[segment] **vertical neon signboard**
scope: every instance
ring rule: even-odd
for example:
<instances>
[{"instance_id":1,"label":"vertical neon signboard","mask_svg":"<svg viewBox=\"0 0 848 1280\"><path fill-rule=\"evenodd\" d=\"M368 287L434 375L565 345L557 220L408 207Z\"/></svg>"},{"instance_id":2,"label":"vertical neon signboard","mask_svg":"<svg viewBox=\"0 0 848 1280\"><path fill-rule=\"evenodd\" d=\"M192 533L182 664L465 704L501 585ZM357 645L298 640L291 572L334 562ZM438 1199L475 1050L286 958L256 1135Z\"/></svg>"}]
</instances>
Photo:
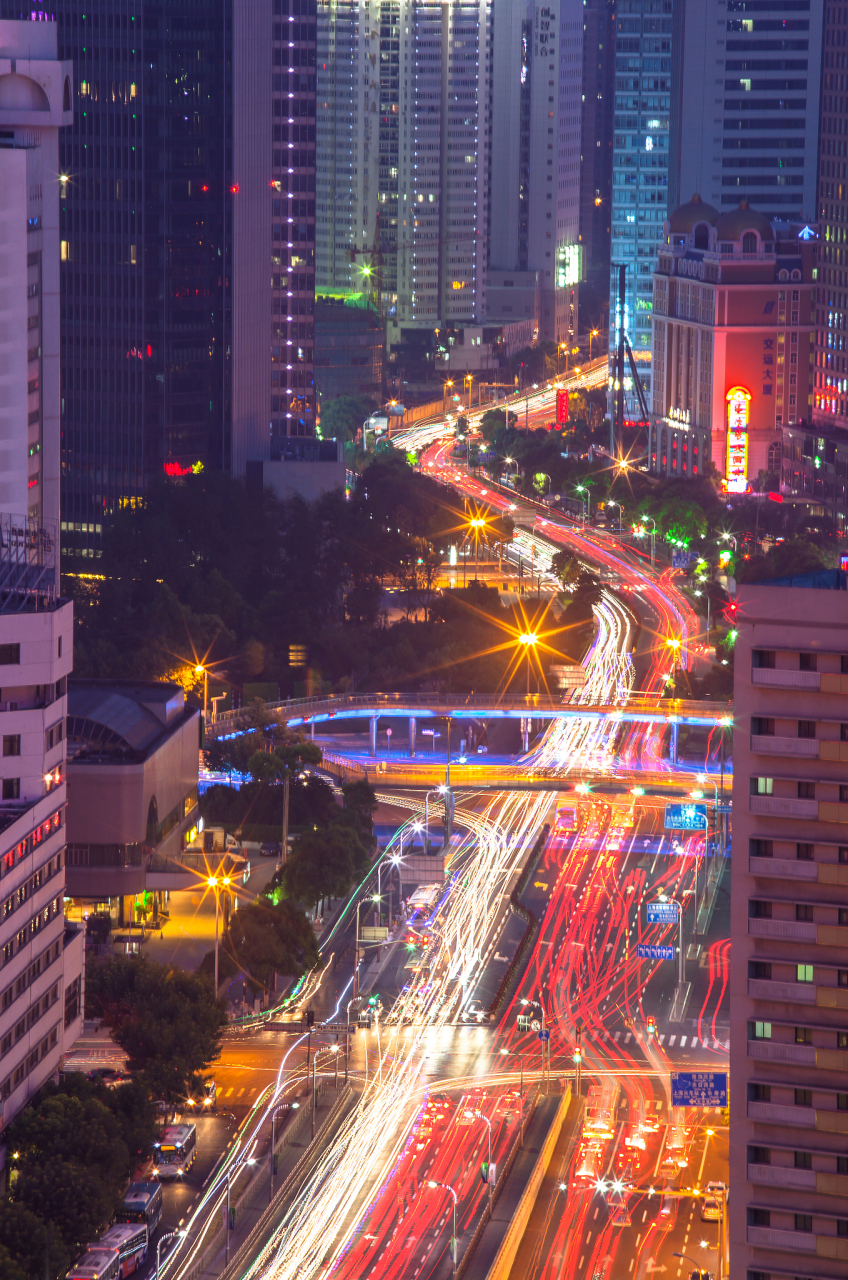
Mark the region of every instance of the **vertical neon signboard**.
<instances>
[{"instance_id":1,"label":"vertical neon signboard","mask_svg":"<svg viewBox=\"0 0 848 1280\"><path fill-rule=\"evenodd\" d=\"M730 389L726 394L727 414L726 474L728 492L743 493L747 490L748 434L751 394L745 387L737 386Z\"/></svg>"}]
</instances>

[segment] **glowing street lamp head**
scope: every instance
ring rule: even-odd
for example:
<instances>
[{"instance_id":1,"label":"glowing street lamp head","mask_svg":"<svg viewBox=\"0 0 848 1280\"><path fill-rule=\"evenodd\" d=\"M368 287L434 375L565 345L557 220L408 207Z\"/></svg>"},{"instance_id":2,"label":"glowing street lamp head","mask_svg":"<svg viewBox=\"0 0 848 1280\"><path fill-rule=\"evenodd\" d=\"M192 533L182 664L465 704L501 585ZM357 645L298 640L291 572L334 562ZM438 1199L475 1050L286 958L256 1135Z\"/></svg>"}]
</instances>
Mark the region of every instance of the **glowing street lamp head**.
<instances>
[{"instance_id":1,"label":"glowing street lamp head","mask_svg":"<svg viewBox=\"0 0 848 1280\"><path fill-rule=\"evenodd\" d=\"M534 646L537 642L538 636L534 633L524 633L519 636L519 642L526 646Z\"/></svg>"},{"instance_id":2,"label":"glowing street lamp head","mask_svg":"<svg viewBox=\"0 0 848 1280\"><path fill-rule=\"evenodd\" d=\"M666 641L666 645L670 647L676 651L680 649L681 645L681 640L678 638L668 638Z\"/></svg>"},{"instance_id":3,"label":"glowing street lamp head","mask_svg":"<svg viewBox=\"0 0 848 1280\"><path fill-rule=\"evenodd\" d=\"M195 674L199 676L205 674L205 667L201 664L197 664L195 667Z\"/></svg>"}]
</instances>

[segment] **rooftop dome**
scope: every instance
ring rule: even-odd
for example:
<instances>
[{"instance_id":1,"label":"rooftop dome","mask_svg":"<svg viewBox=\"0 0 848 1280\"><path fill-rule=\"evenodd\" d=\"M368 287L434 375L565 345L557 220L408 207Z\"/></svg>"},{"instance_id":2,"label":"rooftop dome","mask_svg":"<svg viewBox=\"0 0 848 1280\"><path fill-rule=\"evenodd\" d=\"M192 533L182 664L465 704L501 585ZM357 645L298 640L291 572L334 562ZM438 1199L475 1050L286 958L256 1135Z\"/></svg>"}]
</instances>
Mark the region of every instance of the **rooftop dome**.
<instances>
[{"instance_id":1,"label":"rooftop dome","mask_svg":"<svg viewBox=\"0 0 848 1280\"><path fill-rule=\"evenodd\" d=\"M699 193L695 193L690 201L681 205L669 215L669 228L672 233L683 234L691 233L696 225L701 222L706 222L713 226L718 222L720 216L718 210L703 201Z\"/></svg>"},{"instance_id":2,"label":"rooftop dome","mask_svg":"<svg viewBox=\"0 0 848 1280\"><path fill-rule=\"evenodd\" d=\"M743 198L736 209L721 215L716 226L717 239L721 241L741 241L743 234L747 231L756 231L763 242L773 243L775 236L771 223L762 213L750 207L748 200Z\"/></svg>"}]
</instances>

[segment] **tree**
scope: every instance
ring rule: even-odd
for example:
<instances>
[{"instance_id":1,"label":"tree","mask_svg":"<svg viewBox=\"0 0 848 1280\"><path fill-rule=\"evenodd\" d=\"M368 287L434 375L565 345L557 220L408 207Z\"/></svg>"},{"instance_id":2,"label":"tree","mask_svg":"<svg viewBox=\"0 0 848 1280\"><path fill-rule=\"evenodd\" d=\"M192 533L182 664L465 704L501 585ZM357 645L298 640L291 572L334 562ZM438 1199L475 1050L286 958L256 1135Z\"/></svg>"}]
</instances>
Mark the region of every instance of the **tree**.
<instances>
[{"instance_id":1,"label":"tree","mask_svg":"<svg viewBox=\"0 0 848 1280\"><path fill-rule=\"evenodd\" d=\"M356 439L356 433L362 429L366 420L377 407L376 402L367 397L357 396L341 396L321 403L321 434L326 439L333 438L344 441Z\"/></svg>"},{"instance_id":2,"label":"tree","mask_svg":"<svg viewBox=\"0 0 848 1280\"><path fill-rule=\"evenodd\" d=\"M569 551L562 550L554 553L551 559L551 568L563 586L576 582L581 572L579 561Z\"/></svg>"},{"instance_id":3,"label":"tree","mask_svg":"<svg viewBox=\"0 0 848 1280\"><path fill-rule=\"evenodd\" d=\"M376 794L372 786L364 779L359 779L354 781L343 784L342 791L345 811L353 815L360 830L370 835L373 830L373 816L379 804Z\"/></svg>"},{"instance_id":4,"label":"tree","mask_svg":"<svg viewBox=\"0 0 848 1280\"><path fill-rule=\"evenodd\" d=\"M334 822L327 828L304 832L280 873L280 882L286 896L316 909L321 901L344 896L366 873L370 865L369 849L355 821L349 824L341 821Z\"/></svg>"},{"instance_id":5,"label":"tree","mask_svg":"<svg viewBox=\"0 0 848 1280\"><path fill-rule=\"evenodd\" d=\"M76 1256L103 1231L117 1208L119 1188L106 1182L98 1169L87 1166L79 1161L50 1156L45 1158L43 1164L32 1162L22 1169L14 1184L14 1200L55 1227L59 1233L66 1249L71 1256Z\"/></svg>"},{"instance_id":6,"label":"tree","mask_svg":"<svg viewBox=\"0 0 848 1280\"><path fill-rule=\"evenodd\" d=\"M231 918L223 942L223 953L231 963L226 969L229 973L244 972L252 989L271 989L275 972L296 978L319 964L320 956L313 926L293 901L263 897L241 908ZM205 957L204 966L211 958Z\"/></svg>"},{"instance_id":7,"label":"tree","mask_svg":"<svg viewBox=\"0 0 848 1280\"><path fill-rule=\"evenodd\" d=\"M114 1038L127 1054L129 1069L142 1072L153 1096L175 1104L198 1086L200 1076L219 1054L221 1034L226 1024L226 1002L216 999L211 984L205 977L151 961L118 956L92 967L87 977L87 995L90 1008L108 1024Z\"/></svg>"},{"instance_id":8,"label":"tree","mask_svg":"<svg viewBox=\"0 0 848 1280\"><path fill-rule=\"evenodd\" d=\"M56 1277L63 1274L69 1267L71 1255L55 1222L46 1223L22 1202L0 1199L0 1280L40 1280L44 1277Z\"/></svg>"}]
</instances>

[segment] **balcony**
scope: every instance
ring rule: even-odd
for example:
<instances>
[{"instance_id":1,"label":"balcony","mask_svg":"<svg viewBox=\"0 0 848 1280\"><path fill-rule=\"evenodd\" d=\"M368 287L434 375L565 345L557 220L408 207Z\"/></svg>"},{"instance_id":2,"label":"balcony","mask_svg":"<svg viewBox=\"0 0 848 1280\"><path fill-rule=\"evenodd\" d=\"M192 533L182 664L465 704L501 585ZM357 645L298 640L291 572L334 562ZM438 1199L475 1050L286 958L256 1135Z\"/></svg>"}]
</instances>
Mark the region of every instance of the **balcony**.
<instances>
[{"instance_id":1,"label":"balcony","mask_svg":"<svg viewBox=\"0 0 848 1280\"><path fill-rule=\"evenodd\" d=\"M769 795L750 795L749 800L749 811L753 814L776 817L790 817L801 818L816 821L819 816L819 806L817 801Z\"/></svg>"},{"instance_id":2,"label":"balcony","mask_svg":"<svg viewBox=\"0 0 848 1280\"><path fill-rule=\"evenodd\" d=\"M748 936L756 937L802 941L817 943L817 926L811 922L786 921L752 917L748 921Z\"/></svg>"},{"instance_id":3,"label":"balcony","mask_svg":"<svg viewBox=\"0 0 848 1280\"><path fill-rule=\"evenodd\" d=\"M818 1113L809 1108L790 1105L750 1101L747 1105L747 1113L748 1119L762 1123L768 1123L803 1128L813 1130L816 1126L816 1117Z\"/></svg>"},{"instance_id":4,"label":"balcony","mask_svg":"<svg viewBox=\"0 0 848 1280\"><path fill-rule=\"evenodd\" d=\"M752 1059L812 1066L816 1066L816 1052L815 1047L807 1045L800 1045L757 1040L747 1040L747 1056Z\"/></svg>"},{"instance_id":5,"label":"balcony","mask_svg":"<svg viewBox=\"0 0 848 1280\"><path fill-rule=\"evenodd\" d=\"M748 979L748 995L753 998L784 1001L814 1005L816 1001L816 988L814 984L758 979Z\"/></svg>"},{"instance_id":6,"label":"balcony","mask_svg":"<svg viewBox=\"0 0 848 1280\"><path fill-rule=\"evenodd\" d=\"M763 1164L747 1164L747 1175L748 1181L756 1184L777 1187L816 1191L816 1175L814 1171L785 1166L775 1166Z\"/></svg>"},{"instance_id":7,"label":"balcony","mask_svg":"<svg viewBox=\"0 0 848 1280\"><path fill-rule=\"evenodd\" d=\"M749 872L757 876L794 879L815 882L818 878L818 864L811 860L783 859L768 857L749 857Z\"/></svg>"},{"instance_id":8,"label":"balcony","mask_svg":"<svg viewBox=\"0 0 848 1280\"><path fill-rule=\"evenodd\" d=\"M788 757L798 757L819 758L819 740L786 736L768 735L752 735L750 740L751 750L755 754L770 755L776 755Z\"/></svg>"},{"instance_id":9,"label":"balcony","mask_svg":"<svg viewBox=\"0 0 848 1280\"><path fill-rule=\"evenodd\" d=\"M821 760L848 763L848 742L829 740L823 740L819 742L819 756Z\"/></svg>"},{"instance_id":10,"label":"balcony","mask_svg":"<svg viewBox=\"0 0 848 1280\"><path fill-rule=\"evenodd\" d=\"M816 1236L811 1232L800 1232L772 1228L747 1226L747 1243L755 1247L773 1249L781 1251L800 1252L812 1254L816 1254Z\"/></svg>"},{"instance_id":11,"label":"balcony","mask_svg":"<svg viewBox=\"0 0 848 1280\"><path fill-rule=\"evenodd\" d=\"M820 690L820 673L788 669L752 668L751 681L753 685L774 688L816 691Z\"/></svg>"}]
</instances>

